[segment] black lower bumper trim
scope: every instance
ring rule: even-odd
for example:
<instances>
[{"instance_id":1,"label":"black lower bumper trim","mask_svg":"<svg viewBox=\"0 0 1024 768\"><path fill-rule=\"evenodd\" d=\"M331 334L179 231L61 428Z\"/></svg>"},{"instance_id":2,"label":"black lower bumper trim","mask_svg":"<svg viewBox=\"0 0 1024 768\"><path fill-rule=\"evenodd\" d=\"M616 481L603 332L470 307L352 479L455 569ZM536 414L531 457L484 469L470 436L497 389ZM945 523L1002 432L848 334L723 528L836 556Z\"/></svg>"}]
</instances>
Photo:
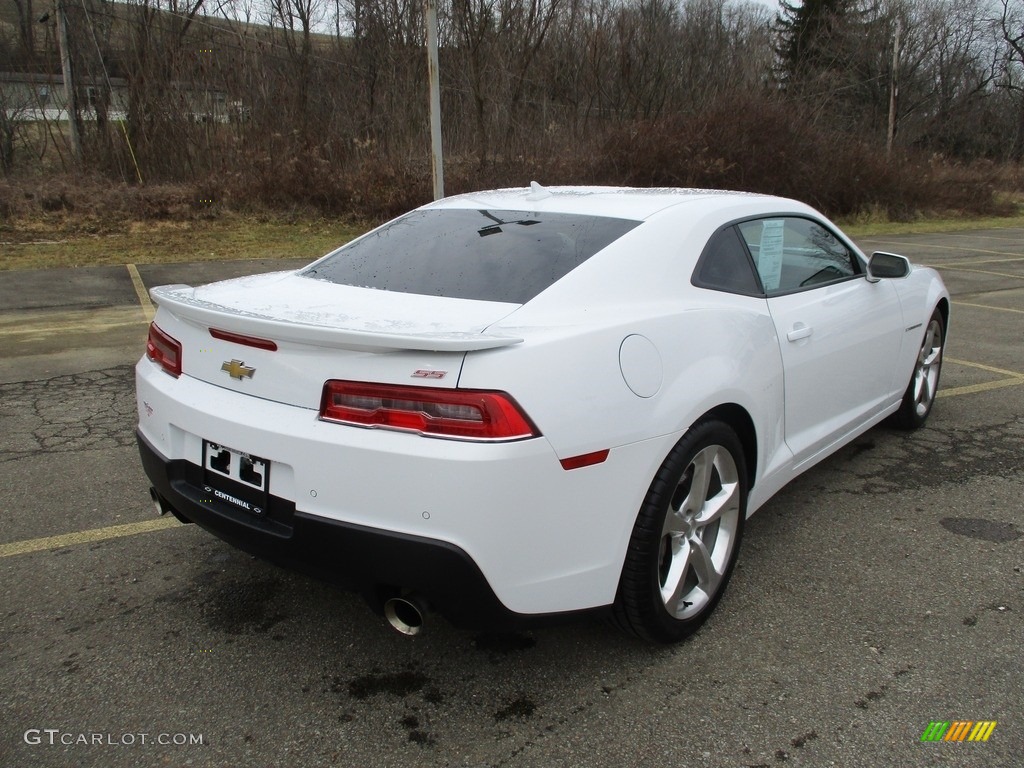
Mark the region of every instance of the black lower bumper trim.
<instances>
[{"instance_id":1,"label":"black lower bumper trim","mask_svg":"<svg viewBox=\"0 0 1024 768\"><path fill-rule=\"evenodd\" d=\"M143 466L152 485L179 519L194 522L223 540L243 550L280 565L326 581L362 591L376 610L381 611L380 597L397 590L410 590L422 596L432 608L459 627L495 631L552 623L563 614L517 614L502 605L479 568L467 553L451 543L314 517L295 509L293 503L270 495L267 515L258 517L206 496L202 483L202 468L183 460L166 460L137 432L137 439Z\"/></svg>"}]
</instances>

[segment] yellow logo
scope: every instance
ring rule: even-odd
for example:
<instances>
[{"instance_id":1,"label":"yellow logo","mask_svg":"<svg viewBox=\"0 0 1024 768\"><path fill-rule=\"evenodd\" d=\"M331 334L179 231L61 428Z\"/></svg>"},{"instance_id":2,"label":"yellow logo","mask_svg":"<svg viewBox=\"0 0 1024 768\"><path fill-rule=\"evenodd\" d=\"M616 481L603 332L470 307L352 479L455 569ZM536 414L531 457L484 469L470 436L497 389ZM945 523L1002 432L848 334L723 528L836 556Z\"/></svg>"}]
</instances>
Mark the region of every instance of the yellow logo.
<instances>
[{"instance_id":1,"label":"yellow logo","mask_svg":"<svg viewBox=\"0 0 1024 768\"><path fill-rule=\"evenodd\" d=\"M241 380L246 377L252 378L256 369L244 365L244 361L233 359L230 361L226 361L221 365L221 370L228 373L233 379Z\"/></svg>"}]
</instances>

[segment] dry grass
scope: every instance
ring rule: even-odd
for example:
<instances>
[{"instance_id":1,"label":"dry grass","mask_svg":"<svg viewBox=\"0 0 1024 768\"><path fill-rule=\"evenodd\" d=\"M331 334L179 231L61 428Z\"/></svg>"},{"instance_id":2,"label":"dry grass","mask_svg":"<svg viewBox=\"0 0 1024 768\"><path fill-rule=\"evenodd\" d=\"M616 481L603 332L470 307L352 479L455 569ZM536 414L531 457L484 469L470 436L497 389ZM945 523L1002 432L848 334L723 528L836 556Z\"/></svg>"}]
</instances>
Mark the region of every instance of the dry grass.
<instances>
[{"instance_id":1,"label":"dry grass","mask_svg":"<svg viewBox=\"0 0 1024 768\"><path fill-rule=\"evenodd\" d=\"M135 263L140 264L259 258L316 258L368 229L370 225L352 217L327 217L313 208L234 207L211 192L195 185L173 184L134 186L113 182L94 175L46 176L0 179L0 270Z\"/></svg>"},{"instance_id":2,"label":"dry grass","mask_svg":"<svg viewBox=\"0 0 1024 768\"><path fill-rule=\"evenodd\" d=\"M300 258L312 260L371 227L369 218L327 217L314 205L300 208L233 207L190 185L153 185L138 187L117 184L95 177L49 177L44 179L0 180L0 270L135 263L142 264L266 258ZM1012 214L1002 218L967 212L912 216L895 221L888 207L880 204L836 220L851 236L948 231L1024 226L1024 194L1014 191L995 195L994 208ZM454 174L451 192L519 182L512 167L497 178L478 178L467 172ZM384 206L391 214L414 206L415 202L399 196ZM403 188L405 196L422 194L391 179L376 178L381 187ZM571 173L551 167L542 179L569 182ZM1003 189L1017 189L1014 184L1003 184Z\"/></svg>"},{"instance_id":3,"label":"dry grass","mask_svg":"<svg viewBox=\"0 0 1024 768\"><path fill-rule=\"evenodd\" d=\"M212 220L184 221L127 221L120 230L95 233L78 231L50 234L40 228L38 221L25 221L5 228L0 234L0 270L102 265L131 263L142 264L266 258L307 258L311 261L364 231L365 227L321 219L291 221L232 215Z\"/></svg>"},{"instance_id":4,"label":"dry grass","mask_svg":"<svg viewBox=\"0 0 1024 768\"><path fill-rule=\"evenodd\" d=\"M1005 216L978 216L969 214L937 216L923 216L907 221L893 221L884 212L876 211L851 217L841 217L835 220L848 235L856 237L899 234L937 233L971 230L1010 228L1024 228L1024 196L1014 193L1001 195L1000 203L1013 213Z\"/></svg>"}]
</instances>

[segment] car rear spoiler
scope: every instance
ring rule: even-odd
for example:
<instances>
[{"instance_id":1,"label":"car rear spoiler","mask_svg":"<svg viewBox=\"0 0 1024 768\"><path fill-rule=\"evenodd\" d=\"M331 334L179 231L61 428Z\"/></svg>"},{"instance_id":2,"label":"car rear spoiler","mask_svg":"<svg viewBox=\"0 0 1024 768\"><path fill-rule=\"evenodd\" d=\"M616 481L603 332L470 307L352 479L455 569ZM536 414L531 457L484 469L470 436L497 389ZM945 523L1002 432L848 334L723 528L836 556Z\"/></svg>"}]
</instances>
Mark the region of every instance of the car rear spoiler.
<instances>
[{"instance_id":1,"label":"car rear spoiler","mask_svg":"<svg viewBox=\"0 0 1024 768\"><path fill-rule=\"evenodd\" d=\"M275 340L333 348L375 352L407 350L445 352L461 352L490 349L513 345L524 341L520 337L468 332L415 332L407 333L338 327L281 319L224 306L195 298L193 287L181 284L153 287L149 293L155 304L179 317L208 327Z\"/></svg>"}]
</instances>

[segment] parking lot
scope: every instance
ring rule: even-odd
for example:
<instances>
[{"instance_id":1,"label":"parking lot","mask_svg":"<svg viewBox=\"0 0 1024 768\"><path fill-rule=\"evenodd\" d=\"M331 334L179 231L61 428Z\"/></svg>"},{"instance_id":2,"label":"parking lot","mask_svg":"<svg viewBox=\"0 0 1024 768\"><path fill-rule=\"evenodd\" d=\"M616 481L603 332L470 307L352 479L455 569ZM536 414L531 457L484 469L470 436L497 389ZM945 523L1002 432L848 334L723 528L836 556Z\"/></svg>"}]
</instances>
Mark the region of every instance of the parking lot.
<instances>
[{"instance_id":1,"label":"parking lot","mask_svg":"<svg viewBox=\"0 0 1024 768\"><path fill-rule=\"evenodd\" d=\"M0 272L0 766L420 766L487 767L758 766L1024 766L1024 229L966 233L862 238L861 248L897 252L940 269L955 299L939 398L926 428L912 435L877 427L790 485L749 521L735 577L715 615L692 640L673 648L648 646L593 620L517 635L475 635L429 617L420 637L402 638L366 608L361 599L253 559L194 527L155 517L134 444L133 364L142 353L151 308L144 289L164 283L191 283L292 266L282 262L239 262ZM933 721L996 721L988 741L923 742L921 736Z\"/></svg>"}]
</instances>

